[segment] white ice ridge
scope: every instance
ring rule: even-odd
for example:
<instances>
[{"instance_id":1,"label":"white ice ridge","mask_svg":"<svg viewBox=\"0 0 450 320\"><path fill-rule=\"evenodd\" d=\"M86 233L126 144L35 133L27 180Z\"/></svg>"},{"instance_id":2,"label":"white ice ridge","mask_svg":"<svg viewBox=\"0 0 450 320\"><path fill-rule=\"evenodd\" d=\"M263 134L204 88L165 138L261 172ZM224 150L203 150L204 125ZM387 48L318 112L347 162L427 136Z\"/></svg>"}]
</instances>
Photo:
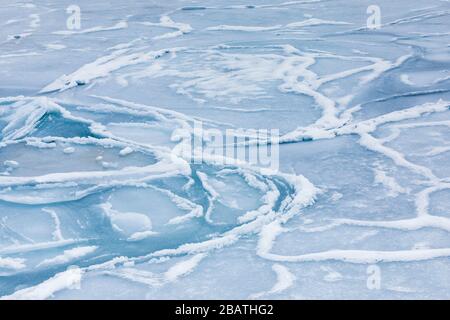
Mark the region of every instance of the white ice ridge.
<instances>
[{"instance_id":1,"label":"white ice ridge","mask_svg":"<svg viewBox=\"0 0 450 320\"><path fill-rule=\"evenodd\" d=\"M358 264L371 264L385 262L403 262L420 261L446 257L450 257L450 248L445 248L441 249L426 249L412 250L390 251L349 250L333 250L315 253L306 254L294 256L288 256L262 252L259 253L263 258L274 261L285 262L311 262L335 260L340 261Z\"/></svg>"},{"instance_id":2,"label":"white ice ridge","mask_svg":"<svg viewBox=\"0 0 450 320\"><path fill-rule=\"evenodd\" d=\"M263 175L255 173L263 182L268 179L276 178L280 182L285 179L286 188L293 188L294 192L284 198L283 205L280 211L274 212L272 208L279 197L281 193L263 187L254 181L253 184L261 189L269 190L266 196L268 203L264 205L250 218L244 223L227 232L213 239L195 243L185 244L175 249L163 249L145 256L127 259L114 262L114 264L135 263L158 257L165 257L175 255L179 255L192 254L194 257L175 266L166 273L165 278L175 280L178 276L186 274L202 260L205 254L210 251L216 249L232 244L242 236L258 232L262 226L277 218L286 221L299 213L302 208L313 203L315 196L318 191L307 179L301 176L267 173ZM108 274L153 286L161 285L164 281L160 277L150 273L127 268L114 271L108 271ZM251 169L239 169L248 175ZM270 188L276 188L273 183L269 183Z\"/></svg>"},{"instance_id":3,"label":"white ice ridge","mask_svg":"<svg viewBox=\"0 0 450 320\"><path fill-rule=\"evenodd\" d=\"M118 153L122 156L126 156L134 152L134 150L133 149L129 147L126 147L124 148Z\"/></svg>"},{"instance_id":4,"label":"white ice ridge","mask_svg":"<svg viewBox=\"0 0 450 320\"><path fill-rule=\"evenodd\" d=\"M249 298L252 299L257 299L261 298L265 296L269 296L273 294L277 294L282 292L293 286L294 282L297 278L290 272L288 268L280 264L274 264L271 269L276 273L277 279L274 285L269 291L265 291L251 295Z\"/></svg>"},{"instance_id":5,"label":"white ice ridge","mask_svg":"<svg viewBox=\"0 0 450 320\"><path fill-rule=\"evenodd\" d=\"M16 58L19 57L36 56L40 55L39 53L33 52L22 52L18 53L15 53L0 55L0 59Z\"/></svg>"},{"instance_id":6,"label":"white ice ridge","mask_svg":"<svg viewBox=\"0 0 450 320\"><path fill-rule=\"evenodd\" d=\"M275 228L271 231L272 241L270 236L260 237L266 241L266 248L270 249L277 233L285 232L281 225L300 212L303 207L311 204L317 192L315 188L300 177L289 175L277 174L258 170L244 165L236 171L244 176L249 183L257 189L265 192L264 204L256 210L250 211L238 218L241 225L212 239L197 243L184 244L174 249L163 249L147 256L156 257L186 254L203 253L235 243L241 236L270 230L269 226ZM363 137L375 131L380 125L402 121L406 119L413 119L432 112L443 112L448 110L448 103L441 102L419 106L354 124L347 124L338 129L330 130L334 136L342 134L358 134ZM180 114L160 109L107 98L103 99L116 107L120 107L131 112L151 112L162 122L171 120L181 126L189 118ZM414 252L417 256L406 251L383 252L385 251L368 252L368 260L380 259L376 261L392 261L388 259L411 259L406 261L418 260L441 256L446 249L425 249L429 251ZM351 262L357 262L350 251L343 250L338 252L316 253L288 259L300 259L300 261L311 259L336 259ZM103 181L106 177L95 177L91 180L79 177L76 171L74 176L68 176L61 180L37 179L38 183L59 182L91 182L96 185L99 178L104 185L108 185L108 181ZM445 218L423 215L416 220L423 226L431 226L431 220L436 225L446 226ZM204 189L213 197L218 194L208 183L208 176L207 172L200 172L201 180ZM398 159L400 164L419 171L433 182L437 183L433 174L416 166ZM417 203L418 211L424 213L427 207L424 194ZM284 256L265 255L260 245L258 251L264 257L278 261L284 261ZM129 178L127 170L115 170L112 175L116 179L121 176L121 171L125 179ZM190 204L181 199L180 205L188 209L196 210L195 204ZM117 139L103 130L104 135L118 144L126 142L113 139ZM97 127L95 123L72 117L76 121L82 121L91 126ZM190 176L190 170L186 166L181 175ZM339 221L356 225L370 222ZM58 107L54 109L70 117L71 115ZM274 210L275 201L282 204L279 210ZM215 164L215 159L206 158L206 163ZM19 99L21 106L28 105L27 101ZM286 190L280 190L280 184L286 185ZM394 156L396 155L387 149L386 154ZM295 190L284 195L289 188ZM23 185L31 182L34 177ZM133 148L143 146L133 145ZM34 106L40 108L39 103ZM382 143L375 141L376 145ZM148 176L146 171L143 176ZM141 257L135 260L140 261Z\"/></svg>"},{"instance_id":7,"label":"white ice ridge","mask_svg":"<svg viewBox=\"0 0 450 320\"><path fill-rule=\"evenodd\" d=\"M165 278L169 281L174 281L178 279L179 277L184 276L192 272L197 265L206 257L206 254L202 253L201 254L197 254L187 260L178 263L173 266L168 270L165 273Z\"/></svg>"},{"instance_id":8,"label":"white ice ridge","mask_svg":"<svg viewBox=\"0 0 450 320\"><path fill-rule=\"evenodd\" d=\"M106 31L110 31L124 29L128 27L128 23L125 21L121 21L110 27L100 26L98 26L86 29L76 30L65 30L57 31L53 32L53 34L58 35L67 35L84 34L98 32Z\"/></svg>"},{"instance_id":9,"label":"white ice ridge","mask_svg":"<svg viewBox=\"0 0 450 320\"><path fill-rule=\"evenodd\" d=\"M423 13L415 15L397 19L383 24L380 26L382 27L394 25L403 24L419 21L432 18L443 16L450 14L450 10L437 10L439 11L435 11Z\"/></svg>"},{"instance_id":10,"label":"white ice ridge","mask_svg":"<svg viewBox=\"0 0 450 320\"><path fill-rule=\"evenodd\" d=\"M390 113L354 124L350 124L335 130L331 136L323 135L323 138L331 138L336 135L347 134L359 134L361 138L360 143L371 150L379 152L393 160L398 166L402 166L426 178L431 186L424 189L416 195L416 217L407 219L383 221L344 219L335 219L327 226L312 228L300 228L305 232L316 232L323 231L343 225L395 229L407 231L429 228L441 229L450 232L450 218L432 215L428 211L430 199L430 195L438 191L450 189L450 184L437 178L429 168L415 164L407 160L405 156L399 152L383 145L382 139L376 139L370 133L375 131L381 125L393 123L393 134L385 140L390 141L399 135L401 129L422 126L448 125L446 122L427 122L398 124L394 123L417 118L425 114L444 112L448 111L450 105L449 102L441 100L435 103L429 103ZM271 224L265 226L260 235L258 250L259 256L275 261L303 262L314 261L339 260L354 263L366 263L404 261L417 261L450 256L450 249L445 248L435 249L392 251L339 250L335 250L292 256L285 256L269 253L278 235L287 231L281 227L281 223L275 221ZM395 180L388 179L384 176L377 176L394 192L407 192L396 184Z\"/></svg>"},{"instance_id":11,"label":"white ice ridge","mask_svg":"<svg viewBox=\"0 0 450 320\"><path fill-rule=\"evenodd\" d=\"M197 170L197 175L201 182L202 186L207 193L208 195L208 208L205 214L205 218L207 222L212 223L214 222L211 219L211 215L214 208L214 203L217 199L219 196L218 192L210 185L208 181L208 177L205 173L198 171Z\"/></svg>"},{"instance_id":12,"label":"white ice ridge","mask_svg":"<svg viewBox=\"0 0 450 320\"><path fill-rule=\"evenodd\" d=\"M377 130L377 128L383 125L408 120L419 118L423 115L433 113L439 113L448 111L450 107L450 101L440 99L433 103L428 103L392 112L373 118L354 123L349 121L348 117L343 117L342 126L328 129L318 128L314 126L299 128L280 137L280 143L286 143L303 141L306 138L317 140L320 139L331 139L337 136L342 135L356 134L367 137L371 133ZM379 144L383 141L378 140Z\"/></svg>"},{"instance_id":13,"label":"white ice ridge","mask_svg":"<svg viewBox=\"0 0 450 320\"><path fill-rule=\"evenodd\" d=\"M120 170L81 172L54 173L33 177L9 177L9 179L0 179L0 185L5 187L20 186L47 186L87 185L84 190L80 190L63 199L57 195L53 196L23 195L9 192L0 194L0 198L5 201L27 204L43 204L80 199L94 192L121 185L140 185L145 187L145 182L150 180L179 175L188 177L190 173L190 167L186 161L178 157L169 149L156 148L152 146L118 138L108 132L99 124L93 121L72 116L68 111L49 98L30 98L19 97L15 98L4 98L8 101L18 101L4 109L11 121L4 131L6 139L0 147L2 147L22 141L34 146L41 148L57 143L69 144L94 144L107 147L116 146L128 152L132 149L153 153L160 161L153 165L142 167L126 167ZM26 136L34 131L40 120L47 114L57 112L65 118L88 125L92 132L104 136L100 139L91 137L76 137L72 138L50 137L39 138ZM129 114L150 115L166 125L185 128L188 121L194 121L194 119L174 111L102 97L96 97L113 104L108 107L108 112L120 111ZM180 209L190 211L185 215L170 219L169 224L175 224L204 215L201 207L166 190L158 189L169 197ZM151 234L147 232L129 236L131 240L138 240ZM90 111L103 110L90 105Z\"/></svg>"},{"instance_id":14,"label":"white ice ridge","mask_svg":"<svg viewBox=\"0 0 450 320\"><path fill-rule=\"evenodd\" d=\"M36 97L38 98L20 99L9 107L4 109L3 115L9 122L2 130L3 138L2 142L7 144L25 137L35 131L38 124L46 114L55 113L60 114L63 118L87 125L92 132L105 137L102 141L91 138L74 138L73 141L80 143L93 143L91 142L121 145L124 147L130 147L129 141L121 141L105 130L103 126L93 121L73 116L72 114L49 98L43 97ZM137 175L139 176L152 175L155 177L167 176L168 173L176 175L189 173L190 169L187 163L180 159L175 158L169 154L168 150L163 154L152 148L149 145L143 146L131 144L135 149L143 148L150 149L160 156L161 162L144 167L128 167L118 170L91 172L78 172L56 173L45 175L38 177L12 177L4 179L8 177L1 177L0 185L4 186L38 184L47 183L80 182L96 181L107 179L114 179L119 177L130 178ZM125 106L128 109L139 109L157 117L160 120L176 124L182 127L188 118L180 118L177 113L161 109L157 109L150 107L130 104ZM40 143L46 141L35 138L33 140L28 138L27 142ZM52 136L51 141L64 141L64 139Z\"/></svg>"},{"instance_id":15,"label":"white ice ridge","mask_svg":"<svg viewBox=\"0 0 450 320\"><path fill-rule=\"evenodd\" d=\"M63 251L61 255L56 256L52 258L46 259L37 265L37 267L46 267L50 266L63 264L75 261L85 256L94 252L98 247L96 246L86 246L84 247L77 247Z\"/></svg>"},{"instance_id":16,"label":"white ice ridge","mask_svg":"<svg viewBox=\"0 0 450 320\"><path fill-rule=\"evenodd\" d=\"M239 10L244 9L256 9L260 8L262 9L266 8L268 9L277 8L281 8L298 5L304 4L308 4L317 3L324 0L297 0L295 1L288 1L274 4L248 5L242 4L244 5L236 5L224 6L220 7L218 6L214 7L210 6L188 6L179 8L178 10L187 10L185 11L193 10L222 9L235 9Z\"/></svg>"},{"instance_id":17,"label":"white ice ridge","mask_svg":"<svg viewBox=\"0 0 450 320\"><path fill-rule=\"evenodd\" d=\"M399 185L395 178L392 177L387 175L385 171L381 170L380 168L376 168L375 170L374 168L375 179L375 183L384 185L388 190L388 196L392 197L396 197L400 194L404 193L408 193L408 190Z\"/></svg>"},{"instance_id":18,"label":"white ice ridge","mask_svg":"<svg viewBox=\"0 0 450 320\"><path fill-rule=\"evenodd\" d=\"M51 216L54 221L55 226L55 230L52 234L54 240L56 241L60 241L64 240L64 238L62 234L61 225L61 223L57 213L54 210L46 208L43 208L42 211L47 213Z\"/></svg>"},{"instance_id":19,"label":"white ice ridge","mask_svg":"<svg viewBox=\"0 0 450 320\"><path fill-rule=\"evenodd\" d=\"M3 142L9 140L16 140L27 136L35 130L39 122L46 114L53 113L61 114L64 118L85 124L89 126L93 124L92 121L73 116L72 114L51 99L44 97L35 97L37 98L20 99L9 107L4 109L2 116L9 122L2 130Z\"/></svg>"},{"instance_id":20,"label":"white ice ridge","mask_svg":"<svg viewBox=\"0 0 450 320\"><path fill-rule=\"evenodd\" d=\"M311 133L322 130L336 128L345 124L348 120L345 113L339 118L340 109L337 102L322 92L321 87L331 82L361 74L359 78L359 85L363 85L376 79L386 72L401 65L411 57L411 55L404 55L393 61L388 61L377 57L359 56L345 56L323 52L303 52L289 45L283 45L267 48L271 53L228 53L229 49L250 49L246 47L234 47L222 45L204 51L205 62L187 61L193 68L187 72L174 68L168 63L160 62L160 68L146 76L155 78L166 76L179 78L181 80L171 85L180 94L186 95L198 102L206 101L198 95L221 101L227 99L236 104L245 99L264 97L267 93L262 84L271 81L282 81L278 88L282 92L304 95L313 99L315 105L322 110L322 116L312 125L306 128L299 128L298 132L306 130ZM344 71L320 76L310 69L320 59L330 59L363 62L368 64L361 67L357 67ZM349 103L354 96L349 95L346 102ZM289 138L294 132L284 138ZM225 74L223 68L228 70Z\"/></svg>"},{"instance_id":21,"label":"white ice ridge","mask_svg":"<svg viewBox=\"0 0 450 320\"><path fill-rule=\"evenodd\" d=\"M402 230L407 231L416 230L424 228L434 228L444 230L450 233L450 219L446 217L433 215L429 212L430 196L434 193L444 190L450 190L450 183L442 182L436 182L431 186L424 189L417 194L415 199L416 217L406 219L385 221L367 220L343 219L334 219L331 224L320 228L322 231L342 225L346 225L366 227L373 227Z\"/></svg>"},{"instance_id":22,"label":"white ice ridge","mask_svg":"<svg viewBox=\"0 0 450 320\"><path fill-rule=\"evenodd\" d=\"M395 20L380 24L380 28L388 28L389 26L393 26L401 24L408 24L414 22L418 22L430 19L448 15L450 14L450 10L436 10L438 11L433 11L417 14L410 16L400 18ZM366 24L362 27L356 28L357 29L347 30L342 32L338 32L335 34L350 34L355 32L368 30L369 28ZM448 1L444 0L442 1ZM437 33L440 34L442 33Z\"/></svg>"},{"instance_id":23,"label":"white ice ridge","mask_svg":"<svg viewBox=\"0 0 450 320\"><path fill-rule=\"evenodd\" d=\"M17 270L22 269L26 267L25 262L27 260L20 258L12 258L6 257L4 258L0 256L0 269L8 269Z\"/></svg>"},{"instance_id":24,"label":"white ice ridge","mask_svg":"<svg viewBox=\"0 0 450 320\"><path fill-rule=\"evenodd\" d=\"M108 270L102 271L103 274L119 278L137 283L145 285L149 287L158 287L162 286L165 282L162 276L158 274L151 272L139 269L127 267L115 270L113 265L112 267L106 269L113 269L113 270Z\"/></svg>"},{"instance_id":25,"label":"white ice ridge","mask_svg":"<svg viewBox=\"0 0 450 320\"><path fill-rule=\"evenodd\" d=\"M293 22L288 24L283 27L283 25L265 26L250 26L228 25L222 25L214 26L206 28L206 30L211 31L239 31L248 32L271 31L278 30L291 29L314 26L323 25L351 25L351 23L340 21L324 20L322 19L313 18L298 22Z\"/></svg>"},{"instance_id":26,"label":"white ice ridge","mask_svg":"<svg viewBox=\"0 0 450 320\"><path fill-rule=\"evenodd\" d=\"M175 22L168 16L164 15L165 16L161 16L160 21L159 23L144 22L141 24L148 26L154 26L168 28L172 29L176 29L177 31L166 33L165 34L153 37L154 40L163 39L165 39L177 37L190 32L194 29L188 24L183 23Z\"/></svg>"},{"instance_id":27,"label":"white ice ridge","mask_svg":"<svg viewBox=\"0 0 450 320\"><path fill-rule=\"evenodd\" d=\"M311 18L303 21L290 23L285 26L288 28L297 28L313 26L324 25L351 25L352 23L342 21L326 20L315 18Z\"/></svg>"},{"instance_id":28,"label":"white ice ridge","mask_svg":"<svg viewBox=\"0 0 450 320\"><path fill-rule=\"evenodd\" d=\"M163 49L155 51L146 52L130 53L128 49L117 50L110 54L99 58L93 62L86 64L71 74L62 76L42 89L39 93L47 93L57 91L62 91L81 85L87 84L96 79L109 76L111 73L125 67L152 61L167 54L176 52L179 49L173 48L169 49Z\"/></svg>"},{"instance_id":29,"label":"white ice ridge","mask_svg":"<svg viewBox=\"0 0 450 320\"><path fill-rule=\"evenodd\" d=\"M63 272L57 274L51 278L35 286L19 290L10 295L1 297L0 300L44 300L50 298L57 292L66 289L79 289L80 287L83 271L78 267L74 266Z\"/></svg>"},{"instance_id":30,"label":"white ice ridge","mask_svg":"<svg viewBox=\"0 0 450 320\"><path fill-rule=\"evenodd\" d=\"M86 239L80 239L76 240L72 239L67 239L65 240L53 241L36 243L26 244L20 244L8 246L0 249L0 254L11 254L24 253L56 248L63 247L86 241Z\"/></svg>"},{"instance_id":31,"label":"white ice ridge","mask_svg":"<svg viewBox=\"0 0 450 320\"><path fill-rule=\"evenodd\" d=\"M260 207L256 212L252 213L250 219L245 219L244 223L210 240L206 240L202 242L184 244L174 249L165 249L157 251L148 255L149 258L154 257L160 257L176 255L203 253L222 248L230 245L234 243L241 237L245 235L257 233L266 225L272 221L277 220L286 222L296 215L300 214L302 209L314 203L315 198L319 191L316 187L309 182L305 177L287 174L266 172L262 177L274 179L279 179L285 183L287 188L293 188L293 193L288 195L284 198L278 199L282 204L280 208L275 211L273 206L275 205L273 197L274 193L268 193L269 202L272 206L265 204Z\"/></svg>"},{"instance_id":32,"label":"white ice ridge","mask_svg":"<svg viewBox=\"0 0 450 320\"><path fill-rule=\"evenodd\" d=\"M87 172L83 171L77 172L55 173L32 177L10 177L0 176L0 186L4 187L46 184L51 184L71 182L88 184L89 183L95 184L97 182L107 183L120 178L129 179L133 177L141 177L150 180L165 177L189 174L190 170L188 163L181 159L176 159L173 163L162 161L155 164L142 167L127 167L121 170L99 171L95 171Z\"/></svg>"},{"instance_id":33,"label":"white ice ridge","mask_svg":"<svg viewBox=\"0 0 450 320\"><path fill-rule=\"evenodd\" d=\"M20 165L17 161L11 160L7 160L3 162L3 165L11 169L14 169L19 167Z\"/></svg>"},{"instance_id":34,"label":"white ice ridge","mask_svg":"<svg viewBox=\"0 0 450 320\"><path fill-rule=\"evenodd\" d=\"M268 31L280 29L281 25L269 26L265 27L261 26L246 26L226 25L217 25L219 26L215 26L206 28L206 30L211 31L242 31L249 32Z\"/></svg>"},{"instance_id":35,"label":"white ice ridge","mask_svg":"<svg viewBox=\"0 0 450 320\"><path fill-rule=\"evenodd\" d=\"M146 215L141 213L129 212L121 212L113 209L111 203L107 202L100 205L101 208L107 217L109 218L114 229L120 233L125 235L129 240L134 241L140 240L155 234L152 230L152 222L150 218Z\"/></svg>"},{"instance_id":36,"label":"white ice ridge","mask_svg":"<svg viewBox=\"0 0 450 320\"><path fill-rule=\"evenodd\" d=\"M177 195L169 190L163 189L149 185L149 187L159 192L166 195L178 208L189 212L183 215L171 218L168 222L169 225L174 225L183 223L188 220L195 218L199 218L203 216L203 207L193 202L186 198L181 197Z\"/></svg>"},{"instance_id":37,"label":"white ice ridge","mask_svg":"<svg viewBox=\"0 0 450 320\"><path fill-rule=\"evenodd\" d=\"M152 287L159 287L169 283L175 282L181 278L193 272L198 265L208 254L202 253L196 254L186 259L176 263L165 272L160 274L131 267L135 264L130 259L124 257L120 258L116 258L102 265L94 266L86 269L87 272L92 271L99 271L103 274L116 277ZM117 264L126 264L126 267L116 268Z\"/></svg>"},{"instance_id":38,"label":"white ice ridge","mask_svg":"<svg viewBox=\"0 0 450 320\"><path fill-rule=\"evenodd\" d=\"M428 105L415 107L401 112L393 113L388 116L384 116L372 119L367 122L362 122L356 125L357 130L354 131L359 132L373 131L376 130L377 126L394 121L398 121L411 118L419 117L423 114L435 111L438 112L448 110L448 104L439 103ZM184 247L180 247L180 249L206 250L207 251L215 247L220 247L237 240L239 236L239 233L236 234L234 229L233 232L231 232L221 239L214 239L203 243L188 245ZM261 211L252 212L245 215L246 219L242 218L240 222L256 221L263 216L270 212L270 206L261 207ZM142 106L133 104L129 104L121 102L122 104L138 108ZM351 126L349 125L339 129L344 132ZM422 218L422 221L434 219L436 218ZM245 228L251 229L251 225L246 224ZM372 125L367 125L364 123L369 123ZM361 130L361 128L369 128L367 129ZM118 102L112 100L110 102ZM176 118L179 115L175 114ZM248 177L252 176L247 174ZM184 252L190 252L188 250Z\"/></svg>"},{"instance_id":39,"label":"white ice ridge","mask_svg":"<svg viewBox=\"0 0 450 320\"><path fill-rule=\"evenodd\" d=\"M282 233L287 231L281 225L283 221L275 221L270 224L265 225L262 229L258 245L258 254L264 258L275 261L298 262L338 260L353 263L401 262L402 261L419 261L450 256L450 248L412 250L390 251L350 250L333 250L300 255L296 256L286 256L275 254L270 252L278 236ZM359 220L349 219L334 219L332 223L326 226L314 228L300 228L306 232L322 232L343 225L396 229L406 231L417 230L423 228L435 228L444 230L450 233L450 219L445 217L431 215L428 211L430 195L438 191L450 189L450 184L443 182L435 182L433 186L427 188L417 194L415 203L416 205L416 217L407 219L387 221Z\"/></svg>"}]
</instances>

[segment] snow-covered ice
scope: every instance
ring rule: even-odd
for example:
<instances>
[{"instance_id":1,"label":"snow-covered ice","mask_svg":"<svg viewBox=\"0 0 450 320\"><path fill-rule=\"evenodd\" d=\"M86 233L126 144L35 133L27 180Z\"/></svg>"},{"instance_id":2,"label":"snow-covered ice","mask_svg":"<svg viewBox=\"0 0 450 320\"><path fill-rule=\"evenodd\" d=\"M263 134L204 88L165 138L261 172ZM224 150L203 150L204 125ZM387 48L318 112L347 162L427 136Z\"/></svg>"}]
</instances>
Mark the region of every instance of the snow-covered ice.
<instances>
[{"instance_id":1,"label":"snow-covered ice","mask_svg":"<svg viewBox=\"0 0 450 320\"><path fill-rule=\"evenodd\" d=\"M373 299L450 298L450 1L441 0L379 0L381 19L378 29L369 27L371 1L361 0L257 0L189 0L79 1L81 28L68 29L71 1L13 0L0 3L0 298L5 299ZM264 144L280 148L277 170L239 161L229 164L223 155L186 155L185 148L207 134L203 147L217 150L213 135L230 129L256 133L260 129L279 129L279 137L252 138L237 146L245 149ZM367 285L376 269L380 288Z\"/></svg>"}]
</instances>

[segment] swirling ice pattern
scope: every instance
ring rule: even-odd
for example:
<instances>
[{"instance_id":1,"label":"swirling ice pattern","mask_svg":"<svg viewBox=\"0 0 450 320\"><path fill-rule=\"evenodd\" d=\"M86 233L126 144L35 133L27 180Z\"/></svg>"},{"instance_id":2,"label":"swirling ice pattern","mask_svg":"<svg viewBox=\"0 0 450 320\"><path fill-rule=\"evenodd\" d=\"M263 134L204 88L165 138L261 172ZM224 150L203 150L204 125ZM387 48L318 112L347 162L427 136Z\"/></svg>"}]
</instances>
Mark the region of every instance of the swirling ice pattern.
<instances>
[{"instance_id":1,"label":"swirling ice pattern","mask_svg":"<svg viewBox=\"0 0 450 320\"><path fill-rule=\"evenodd\" d=\"M60 21L66 13L59 3L13 2L2 8L2 38L0 95L0 295L7 299L92 298L441 298L449 296L450 172L448 168L450 115L449 1L396 1L378 1L385 15L379 31L365 28L367 2L307 0L256 4L233 1L208 1L200 6L177 0L163 5L146 1L109 5L81 1L80 8L89 18L81 30L66 31ZM277 172L249 164L224 165L219 156L193 162L181 150L199 136L191 124L201 120L205 129L276 128L281 132L280 140L263 143L280 143L280 168ZM366 288L366 267L376 263L381 271L381 289Z\"/></svg>"}]
</instances>

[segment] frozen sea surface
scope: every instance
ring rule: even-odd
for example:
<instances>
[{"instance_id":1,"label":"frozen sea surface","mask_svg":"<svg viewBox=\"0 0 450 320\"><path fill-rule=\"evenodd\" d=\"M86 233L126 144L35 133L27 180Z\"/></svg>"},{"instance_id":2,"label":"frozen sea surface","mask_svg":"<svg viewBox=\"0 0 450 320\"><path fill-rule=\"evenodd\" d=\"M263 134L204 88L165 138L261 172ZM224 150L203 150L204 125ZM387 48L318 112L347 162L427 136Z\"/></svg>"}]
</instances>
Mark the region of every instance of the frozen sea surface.
<instances>
[{"instance_id":1,"label":"frozen sea surface","mask_svg":"<svg viewBox=\"0 0 450 320\"><path fill-rule=\"evenodd\" d=\"M367 29L368 9L373 1L341 0L261 1L241 0L95 1L79 0L81 29L67 29L70 1L1 1L0 12L0 296L6 299L119 299L204 298L263 299L358 298L450 298L450 2L445 0L377 0L381 15L380 29ZM181 147L200 136L191 126L195 121L202 121L205 131L233 129L279 129L280 139L265 142L279 145L279 170L266 170L244 163L227 165L213 157L194 162L186 159Z\"/></svg>"}]
</instances>

